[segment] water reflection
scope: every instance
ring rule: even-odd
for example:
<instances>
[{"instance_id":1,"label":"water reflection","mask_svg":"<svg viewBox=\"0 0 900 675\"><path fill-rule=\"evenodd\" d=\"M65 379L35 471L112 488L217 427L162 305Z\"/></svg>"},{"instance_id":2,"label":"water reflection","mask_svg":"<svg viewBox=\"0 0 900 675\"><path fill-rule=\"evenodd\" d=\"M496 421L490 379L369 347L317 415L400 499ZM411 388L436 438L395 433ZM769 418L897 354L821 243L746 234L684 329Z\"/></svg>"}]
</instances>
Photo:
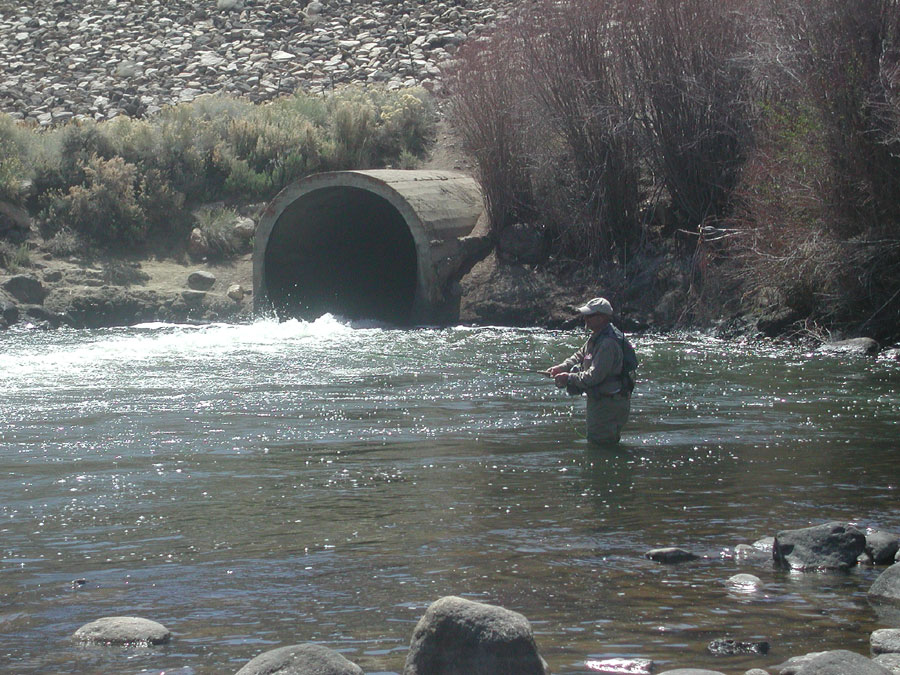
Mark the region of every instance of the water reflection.
<instances>
[{"instance_id":1,"label":"water reflection","mask_svg":"<svg viewBox=\"0 0 900 675\"><path fill-rule=\"evenodd\" d=\"M865 650L868 631L887 623L863 598L878 570L861 568L840 576L790 575L763 561L735 558L733 547L785 529L834 519L899 531L896 470L900 372L895 364L808 355L759 345L734 345L696 336L637 337L640 383L623 443L615 450L594 448L584 441L582 403L562 395L534 370L571 353L583 337L576 333L490 328L397 331L322 318L318 321L189 327L154 325L116 330L0 333L0 526L3 536L0 582L7 659L18 673L185 670L198 674L233 672L263 649L310 639L339 648L368 671L400 672L412 628L430 601L454 593L507 606L530 617L553 672L582 672L587 659L654 658L662 665L698 665L737 672L825 646ZM177 636L172 645L146 654L79 650L64 639L89 619L116 614L142 614L166 624ZM716 659L705 652L707 641L727 636L772 642L771 656ZM662 566L642 557L646 549L671 545L686 547L701 557L686 565ZM741 594L724 582L741 571L761 578L759 590Z\"/></svg>"}]
</instances>

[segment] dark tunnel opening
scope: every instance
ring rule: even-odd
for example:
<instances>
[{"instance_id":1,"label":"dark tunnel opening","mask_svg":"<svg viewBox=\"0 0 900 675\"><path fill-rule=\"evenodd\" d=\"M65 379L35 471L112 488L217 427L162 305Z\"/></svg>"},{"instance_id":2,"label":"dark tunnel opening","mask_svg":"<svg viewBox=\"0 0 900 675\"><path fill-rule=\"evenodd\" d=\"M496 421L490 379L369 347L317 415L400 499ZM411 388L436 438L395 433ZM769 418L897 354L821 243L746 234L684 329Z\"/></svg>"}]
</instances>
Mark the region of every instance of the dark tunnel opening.
<instances>
[{"instance_id":1,"label":"dark tunnel opening","mask_svg":"<svg viewBox=\"0 0 900 675\"><path fill-rule=\"evenodd\" d=\"M314 190L297 199L284 210L273 227L265 251L265 283L269 299L279 317L312 320L329 312L352 320L369 319L400 325L410 322L417 283L417 257L414 239L401 213L384 198L367 190L343 186Z\"/></svg>"}]
</instances>

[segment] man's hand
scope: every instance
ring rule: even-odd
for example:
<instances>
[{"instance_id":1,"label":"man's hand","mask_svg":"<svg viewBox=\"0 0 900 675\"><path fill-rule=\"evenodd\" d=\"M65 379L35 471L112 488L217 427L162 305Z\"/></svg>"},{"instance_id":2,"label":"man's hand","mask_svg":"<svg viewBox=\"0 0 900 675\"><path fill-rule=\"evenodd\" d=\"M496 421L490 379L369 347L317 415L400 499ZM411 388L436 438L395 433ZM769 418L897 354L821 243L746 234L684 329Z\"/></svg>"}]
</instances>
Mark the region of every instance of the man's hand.
<instances>
[{"instance_id":1,"label":"man's hand","mask_svg":"<svg viewBox=\"0 0 900 675\"><path fill-rule=\"evenodd\" d=\"M555 383L558 388L565 388L567 385L569 374L568 372L558 372L553 375Z\"/></svg>"}]
</instances>

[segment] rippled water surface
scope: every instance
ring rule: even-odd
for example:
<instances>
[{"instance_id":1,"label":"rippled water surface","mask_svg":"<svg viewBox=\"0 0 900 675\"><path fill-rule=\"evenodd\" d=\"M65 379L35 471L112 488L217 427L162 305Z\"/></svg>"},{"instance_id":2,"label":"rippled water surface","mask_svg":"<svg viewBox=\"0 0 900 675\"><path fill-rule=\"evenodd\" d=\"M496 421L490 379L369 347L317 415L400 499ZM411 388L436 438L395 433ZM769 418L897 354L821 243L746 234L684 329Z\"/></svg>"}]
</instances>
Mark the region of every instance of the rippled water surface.
<instances>
[{"instance_id":1,"label":"rippled water surface","mask_svg":"<svg viewBox=\"0 0 900 675\"><path fill-rule=\"evenodd\" d=\"M864 597L878 570L860 567L848 574L786 574L763 562L735 561L732 547L787 529L838 519L900 532L900 369L895 364L727 343L699 337L637 337L641 376L623 446L614 452L592 449L583 439L583 401L567 397L535 372L567 356L584 337L578 333L491 328L400 331L345 325L327 316L317 321L188 327L157 325L96 331L0 332L0 662L3 673L232 673L263 650L311 640L339 650L369 673L400 673L414 625L430 602L448 593L502 605L527 615L553 673L587 673L589 661L618 657L654 658L658 667L701 666L733 673L778 663L794 654L838 646L867 653L869 631L886 625ZM144 650L85 648L68 640L79 625L109 615L137 615L163 622L175 635L170 645ZM768 657L714 657L705 653L708 641L721 637L771 642ZM704 557L693 563L665 567L642 558L648 548L678 544ZM738 571L757 574L765 585L757 593L732 591L722 583Z\"/></svg>"}]
</instances>

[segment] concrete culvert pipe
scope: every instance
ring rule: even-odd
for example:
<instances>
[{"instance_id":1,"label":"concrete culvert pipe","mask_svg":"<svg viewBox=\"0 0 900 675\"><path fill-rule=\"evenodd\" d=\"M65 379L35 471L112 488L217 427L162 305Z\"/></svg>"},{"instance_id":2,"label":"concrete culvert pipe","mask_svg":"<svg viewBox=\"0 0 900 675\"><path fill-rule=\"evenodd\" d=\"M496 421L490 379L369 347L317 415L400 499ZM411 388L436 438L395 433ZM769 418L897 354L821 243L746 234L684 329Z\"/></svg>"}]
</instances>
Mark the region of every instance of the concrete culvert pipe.
<instances>
[{"instance_id":1,"label":"concrete culvert pipe","mask_svg":"<svg viewBox=\"0 0 900 675\"><path fill-rule=\"evenodd\" d=\"M452 292L459 275L474 262L472 258L484 255L486 238L478 245L469 245L471 233L484 209L480 189L473 178L454 172L373 170L324 173L307 177L285 188L265 209L257 230L254 254L254 306L259 313L274 310L279 318L315 319L327 312L350 319L371 319L398 325L446 323L453 320L459 302Z\"/></svg>"}]
</instances>

